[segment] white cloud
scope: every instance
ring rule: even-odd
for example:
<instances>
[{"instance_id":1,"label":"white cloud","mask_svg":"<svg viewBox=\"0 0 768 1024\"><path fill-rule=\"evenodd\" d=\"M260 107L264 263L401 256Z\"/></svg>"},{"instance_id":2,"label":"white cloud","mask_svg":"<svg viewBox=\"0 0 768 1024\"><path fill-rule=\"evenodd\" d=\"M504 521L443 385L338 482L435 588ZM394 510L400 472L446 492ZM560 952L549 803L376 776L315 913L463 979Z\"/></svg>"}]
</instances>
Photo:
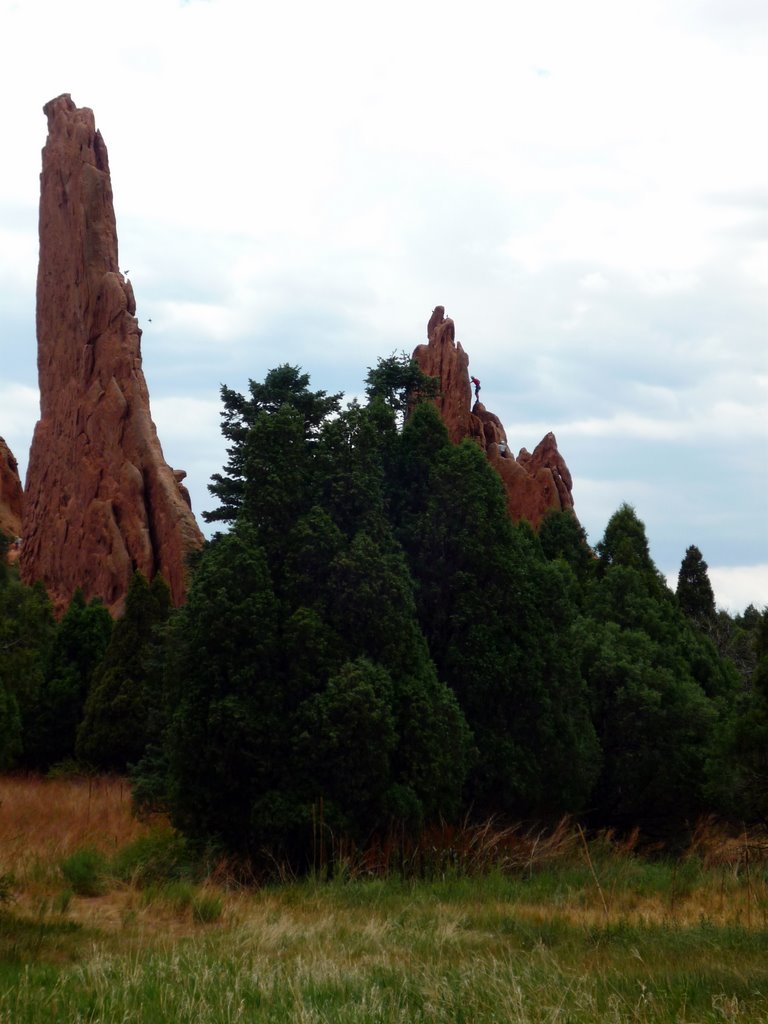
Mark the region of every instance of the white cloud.
<instances>
[{"instance_id":1,"label":"white cloud","mask_svg":"<svg viewBox=\"0 0 768 1024\"><path fill-rule=\"evenodd\" d=\"M7 438L28 411L16 445L26 448L37 416L33 330L39 154L46 137L41 105L63 90L94 110L109 150L122 256L133 269L153 411L169 461L199 475L221 468L217 384L238 388L280 361L299 363L330 389L354 389L376 357L420 343L431 307L443 302L513 443L531 448L553 429L565 456L577 451L576 510L601 528L622 499L674 510L675 544L683 554L690 522L702 515L702 479L739 481L739 511L724 485L706 495L720 565L750 556L730 553L749 527L756 562L768 557L759 519L766 491L767 426L765 195L768 150L758 129L768 82L764 4L721 0L617 4L611 0L543 0L538 4L480 0L471 7L395 0L382 12L350 0L259 5L243 0L180 4L175 0L134 0L129 15L113 0L0 2L6 47L0 82L7 97L0 247L0 430ZM9 400L12 387L28 388L26 407ZM754 510L736 532L728 527L742 508ZM113 12L121 30L105 39L104 26Z\"/></svg>"}]
</instances>

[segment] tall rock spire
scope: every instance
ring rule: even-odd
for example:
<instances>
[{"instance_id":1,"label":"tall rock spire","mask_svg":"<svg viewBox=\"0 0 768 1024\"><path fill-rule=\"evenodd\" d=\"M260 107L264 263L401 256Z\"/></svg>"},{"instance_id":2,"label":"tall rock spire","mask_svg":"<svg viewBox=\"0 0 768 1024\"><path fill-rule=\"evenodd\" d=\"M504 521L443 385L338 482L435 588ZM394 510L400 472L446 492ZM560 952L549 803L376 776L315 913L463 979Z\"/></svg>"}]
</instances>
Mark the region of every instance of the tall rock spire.
<instances>
[{"instance_id":1,"label":"tall rock spire","mask_svg":"<svg viewBox=\"0 0 768 1024\"><path fill-rule=\"evenodd\" d=\"M456 443L467 437L472 438L483 448L489 461L499 474L506 490L508 511L515 522L525 517L537 529L547 511L573 509L571 473L558 450L554 433L547 433L532 454L522 447L516 459L510 448L504 428L498 416L488 411L478 396L472 405L472 387L468 370L469 359L460 342L455 341L454 320L445 317L444 306L436 306L427 325L427 344L418 345L413 355L423 373L440 380L440 395L435 401L452 440Z\"/></svg>"},{"instance_id":2,"label":"tall rock spire","mask_svg":"<svg viewBox=\"0 0 768 1024\"><path fill-rule=\"evenodd\" d=\"M150 412L149 397L141 363L140 335L132 286L119 271L117 237L107 151L89 108L77 108L67 93L45 104L49 132L43 154L39 224L40 252L37 287L38 366L41 415L34 432L25 489L21 570L25 582L43 581L58 609L65 605L79 585L88 597L99 596L115 614L120 612L132 573L138 569L149 578L160 572L169 584L176 605L184 601L187 555L204 543L181 482L185 474L166 464Z\"/></svg>"}]
</instances>

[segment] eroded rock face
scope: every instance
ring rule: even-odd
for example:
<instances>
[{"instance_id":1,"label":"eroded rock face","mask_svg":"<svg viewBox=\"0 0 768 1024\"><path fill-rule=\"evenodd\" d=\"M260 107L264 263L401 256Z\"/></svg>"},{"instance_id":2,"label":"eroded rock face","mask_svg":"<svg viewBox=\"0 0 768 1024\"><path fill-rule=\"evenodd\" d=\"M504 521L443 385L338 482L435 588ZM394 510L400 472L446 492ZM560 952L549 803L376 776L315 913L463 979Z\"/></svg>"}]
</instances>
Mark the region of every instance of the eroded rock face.
<instances>
[{"instance_id":1,"label":"eroded rock face","mask_svg":"<svg viewBox=\"0 0 768 1024\"><path fill-rule=\"evenodd\" d=\"M23 498L23 491L19 476L17 461L8 447L4 439L0 436L0 533L14 541L20 535L21 529Z\"/></svg>"},{"instance_id":2,"label":"eroded rock face","mask_svg":"<svg viewBox=\"0 0 768 1024\"><path fill-rule=\"evenodd\" d=\"M503 481L507 494L508 509L514 521L526 518L537 529L548 509L573 509L571 473L558 450L554 433L548 433L531 454L523 447L516 458L510 449L504 428L498 416L488 411L478 397L472 404L473 386L470 380L468 355L455 339L454 322L444 316L444 307L438 305L433 312L427 327L428 342L417 347L413 354L423 373L440 379L440 395L436 403L452 440L456 443L469 436L479 444Z\"/></svg>"},{"instance_id":3,"label":"eroded rock face","mask_svg":"<svg viewBox=\"0 0 768 1024\"><path fill-rule=\"evenodd\" d=\"M42 580L58 609L66 605L79 585L87 597L100 596L114 613L120 613L130 577L137 568L149 578L161 572L171 589L175 604L184 601L187 556L204 542L181 482L182 471L174 471L165 461L150 412L149 396L141 362L141 339L132 287L119 270L117 238L107 151L90 109L77 107L66 93L45 105L49 135L43 153L40 208L40 257L37 287L38 370L42 413L34 432L25 490L21 568L24 581Z\"/></svg>"}]
</instances>

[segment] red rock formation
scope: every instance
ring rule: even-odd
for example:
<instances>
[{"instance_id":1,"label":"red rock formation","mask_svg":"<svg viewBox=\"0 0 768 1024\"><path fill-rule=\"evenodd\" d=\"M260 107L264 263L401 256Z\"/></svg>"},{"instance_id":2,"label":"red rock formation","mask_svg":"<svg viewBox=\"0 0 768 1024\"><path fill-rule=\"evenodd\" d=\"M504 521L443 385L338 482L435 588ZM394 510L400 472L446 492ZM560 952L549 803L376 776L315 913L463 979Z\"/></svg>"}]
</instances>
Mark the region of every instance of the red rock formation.
<instances>
[{"instance_id":1,"label":"red rock formation","mask_svg":"<svg viewBox=\"0 0 768 1024\"><path fill-rule=\"evenodd\" d=\"M571 473L558 450L554 433L548 433L531 454L522 447L516 460L510 449L503 425L496 415L488 411L478 398L472 406L472 387L468 373L469 359L461 344L456 342L454 322L444 316L444 307L438 305L433 312L427 327L428 344L419 345L413 353L423 373L440 379L440 395L436 403L452 440L457 443L468 436L481 446L504 483L510 515L516 521L525 518L537 529L548 509L573 509Z\"/></svg>"},{"instance_id":2,"label":"red rock formation","mask_svg":"<svg viewBox=\"0 0 768 1024\"><path fill-rule=\"evenodd\" d=\"M119 271L117 239L107 152L90 108L78 108L66 93L45 105L49 135L43 153L39 226L40 254L37 288L38 369L42 412L34 432L26 484L21 567L24 581L42 580L60 610L80 585L87 597L100 596L114 614L120 612L131 575L138 568L149 578L160 572L168 582L176 605L185 597L186 557L204 542L181 483L184 474L166 464L150 412L148 391L142 369L139 330L132 287Z\"/></svg>"},{"instance_id":3,"label":"red rock formation","mask_svg":"<svg viewBox=\"0 0 768 1024\"><path fill-rule=\"evenodd\" d=\"M0 533L14 540L20 535L22 515L23 493L18 471L17 462L7 445L4 439L0 436Z\"/></svg>"}]
</instances>

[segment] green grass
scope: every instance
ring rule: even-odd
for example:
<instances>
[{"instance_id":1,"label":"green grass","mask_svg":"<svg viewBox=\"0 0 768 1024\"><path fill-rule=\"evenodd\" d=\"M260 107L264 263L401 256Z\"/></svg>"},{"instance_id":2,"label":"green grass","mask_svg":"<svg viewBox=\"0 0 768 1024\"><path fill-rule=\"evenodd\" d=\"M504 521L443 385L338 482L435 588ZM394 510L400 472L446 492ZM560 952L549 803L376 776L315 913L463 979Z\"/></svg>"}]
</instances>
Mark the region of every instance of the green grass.
<instances>
[{"instance_id":1,"label":"green grass","mask_svg":"<svg viewBox=\"0 0 768 1024\"><path fill-rule=\"evenodd\" d=\"M423 883L378 880L325 886L309 882L217 897L227 915L215 915L215 925L171 938L160 929L151 934L140 915L115 932L87 932L62 919L12 920L7 911L0 932L0 1023L7 1024L84 1021L134 1024L231 1024L238 1021L397 1022L568 1022L572 1024L629 1021L651 1024L737 1021L763 1024L768 1018L768 931L735 922L643 921L641 917L604 920L602 905L585 915L572 888L570 906L564 907L563 889L548 880L556 902L541 901L541 885L494 876Z\"/></svg>"},{"instance_id":2,"label":"green grass","mask_svg":"<svg viewBox=\"0 0 768 1024\"><path fill-rule=\"evenodd\" d=\"M116 779L77 785L60 780L0 779L0 1024L221 1024L272 1022L539 1024L764 1024L768 1019L768 843L764 834L733 834L705 821L682 857L639 857L635 842L604 835L590 840L564 822L550 834L464 826L431 830L411 851L384 846L375 857L349 856L331 882L315 880L258 888L239 885L248 875L245 865L212 864L193 856L187 845L161 818L137 824L122 786Z\"/></svg>"}]
</instances>

